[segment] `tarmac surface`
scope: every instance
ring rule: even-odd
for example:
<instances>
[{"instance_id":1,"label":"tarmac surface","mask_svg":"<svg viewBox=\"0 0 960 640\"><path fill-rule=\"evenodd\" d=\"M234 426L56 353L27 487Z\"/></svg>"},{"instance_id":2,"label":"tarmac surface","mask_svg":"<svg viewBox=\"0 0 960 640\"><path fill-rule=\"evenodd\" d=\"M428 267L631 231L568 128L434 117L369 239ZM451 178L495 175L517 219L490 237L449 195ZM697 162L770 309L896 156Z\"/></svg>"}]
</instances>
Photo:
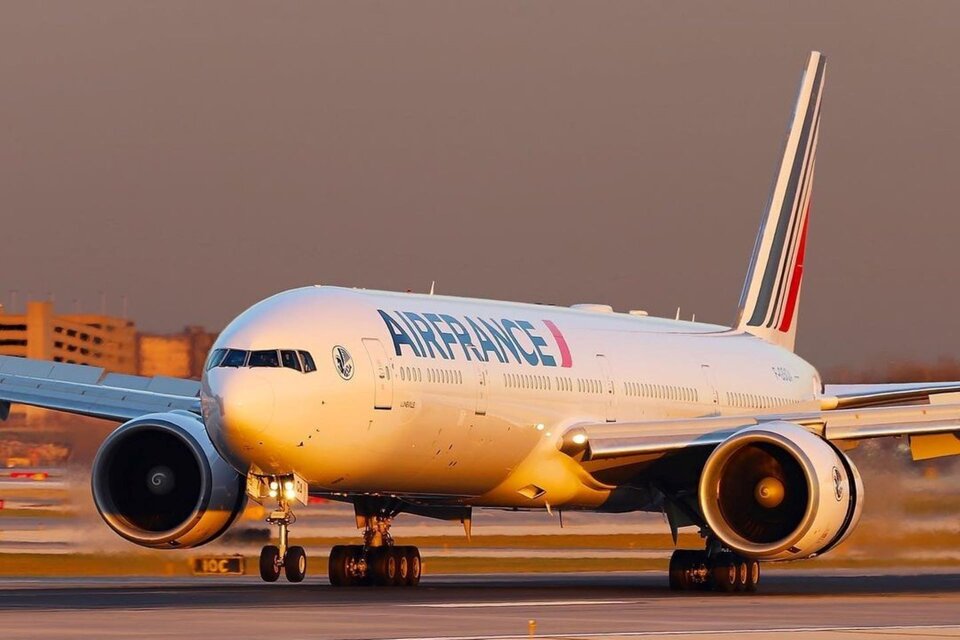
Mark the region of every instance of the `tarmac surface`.
<instances>
[{"instance_id":1,"label":"tarmac surface","mask_svg":"<svg viewBox=\"0 0 960 640\"><path fill-rule=\"evenodd\" d=\"M322 576L300 584L264 584L255 578L135 579L131 578L7 579L0 583L0 638L158 638L409 639L578 638L700 638L712 636L762 638L960 638L960 572L769 571L765 573L759 594L671 593L661 573L552 574L425 576L420 588L331 588Z\"/></svg>"}]
</instances>

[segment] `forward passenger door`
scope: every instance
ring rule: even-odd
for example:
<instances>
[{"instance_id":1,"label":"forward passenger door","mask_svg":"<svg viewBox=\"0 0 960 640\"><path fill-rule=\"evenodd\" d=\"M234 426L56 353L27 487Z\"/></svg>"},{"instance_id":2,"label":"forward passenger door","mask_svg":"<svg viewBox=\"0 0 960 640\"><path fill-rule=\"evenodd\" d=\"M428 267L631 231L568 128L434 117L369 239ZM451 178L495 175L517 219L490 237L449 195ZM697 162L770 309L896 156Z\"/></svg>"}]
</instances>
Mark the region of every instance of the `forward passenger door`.
<instances>
[{"instance_id":1,"label":"forward passenger door","mask_svg":"<svg viewBox=\"0 0 960 640\"><path fill-rule=\"evenodd\" d=\"M392 409L393 389L392 373L390 363L382 344L378 339L364 338L362 341L371 364L374 378L374 408L387 410Z\"/></svg>"}]
</instances>

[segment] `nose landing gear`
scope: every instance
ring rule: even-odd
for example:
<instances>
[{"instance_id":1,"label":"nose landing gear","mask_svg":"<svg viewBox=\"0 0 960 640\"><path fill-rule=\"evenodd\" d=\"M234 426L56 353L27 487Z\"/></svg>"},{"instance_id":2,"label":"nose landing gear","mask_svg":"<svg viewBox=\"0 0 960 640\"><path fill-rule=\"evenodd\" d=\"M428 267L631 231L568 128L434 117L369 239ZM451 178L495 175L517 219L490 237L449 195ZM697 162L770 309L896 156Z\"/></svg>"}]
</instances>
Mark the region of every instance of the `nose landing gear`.
<instances>
[{"instance_id":1,"label":"nose landing gear","mask_svg":"<svg viewBox=\"0 0 960 640\"><path fill-rule=\"evenodd\" d=\"M282 573L290 583L301 583L306 576L307 564L307 557L303 546L289 546L289 526L296 522L296 518L290 507L290 503L286 496L276 493L278 508L270 514L266 521L269 524L277 526L279 530L279 545L267 545L263 547L260 554L259 563L260 577L267 582L276 582ZM271 493L277 492L273 485L279 483L271 483Z\"/></svg>"}]
</instances>

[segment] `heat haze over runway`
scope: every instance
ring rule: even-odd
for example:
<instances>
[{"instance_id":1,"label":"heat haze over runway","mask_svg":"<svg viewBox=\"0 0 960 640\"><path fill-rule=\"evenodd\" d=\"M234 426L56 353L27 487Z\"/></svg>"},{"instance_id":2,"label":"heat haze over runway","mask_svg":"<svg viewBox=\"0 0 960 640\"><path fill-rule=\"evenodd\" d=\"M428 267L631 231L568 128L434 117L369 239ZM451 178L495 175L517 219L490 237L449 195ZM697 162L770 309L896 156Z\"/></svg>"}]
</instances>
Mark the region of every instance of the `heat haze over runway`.
<instances>
[{"instance_id":1,"label":"heat haze over runway","mask_svg":"<svg viewBox=\"0 0 960 640\"><path fill-rule=\"evenodd\" d=\"M6 638L123 638L135 633L142 638L251 638L255 637L375 639L424 638L464 639L528 637L534 619L534 638L703 637L713 634L800 638L841 637L847 638L960 637L960 573L856 572L768 572L760 597L723 596L707 593L671 594L661 573L495 575L491 576L427 576L419 589L331 589L324 579L270 588L253 579L27 579L6 581L0 589L0 625Z\"/></svg>"}]
</instances>

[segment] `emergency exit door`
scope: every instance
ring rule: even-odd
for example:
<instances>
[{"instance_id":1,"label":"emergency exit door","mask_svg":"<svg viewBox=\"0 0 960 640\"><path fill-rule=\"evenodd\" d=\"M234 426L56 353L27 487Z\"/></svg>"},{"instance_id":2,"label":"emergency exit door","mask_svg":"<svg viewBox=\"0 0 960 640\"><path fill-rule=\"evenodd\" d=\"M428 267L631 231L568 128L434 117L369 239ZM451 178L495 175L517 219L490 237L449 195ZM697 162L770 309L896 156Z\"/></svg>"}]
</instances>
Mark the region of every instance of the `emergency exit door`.
<instances>
[{"instance_id":1,"label":"emergency exit door","mask_svg":"<svg viewBox=\"0 0 960 640\"><path fill-rule=\"evenodd\" d=\"M604 408L604 414L606 422L616 422L616 389L614 381L611 375L609 363L606 356L602 354L597 354L596 357L600 370Z\"/></svg>"}]
</instances>

